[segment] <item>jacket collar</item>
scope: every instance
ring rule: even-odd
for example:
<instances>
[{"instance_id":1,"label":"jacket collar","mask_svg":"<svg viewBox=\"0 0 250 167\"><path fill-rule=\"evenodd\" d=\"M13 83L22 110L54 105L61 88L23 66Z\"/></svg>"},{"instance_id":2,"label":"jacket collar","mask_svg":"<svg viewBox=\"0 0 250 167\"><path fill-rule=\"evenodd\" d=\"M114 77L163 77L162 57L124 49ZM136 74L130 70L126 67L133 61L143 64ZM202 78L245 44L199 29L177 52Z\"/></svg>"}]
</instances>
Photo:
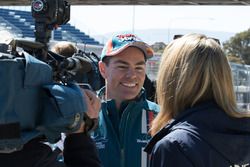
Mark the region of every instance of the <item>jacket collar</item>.
<instances>
[{"instance_id":1,"label":"jacket collar","mask_svg":"<svg viewBox=\"0 0 250 167\"><path fill-rule=\"evenodd\" d=\"M136 98L131 100L128 100L128 102L131 101L132 101L146 100L146 93L144 88L142 88L137 97L136 95ZM97 92L98 97L101 98L102 101L108 101L111 99L107 99L105 98L106 92L106 86L103 87L98 91ZM127 101L125 102L127 103Z\"/></svg>"},{"instance_id":2,"label":"jacket collar","mask_svg":"<svg viewBox=\"0 0 250 167\"><path fill-rule=\"evenodd\" d=\"M188 117L193 114L199 111L201 107L202 108L207 107L211 105L218 105L214 103L216 102L211 101L207 102L203 102L200 104L199 104L192 108L188 109L184 112L180 114L177 118L170 120L166 125L166 126L161 129L158 133L154 135L150 141L146 146L144 150L146 152L150 154L152 152L153 148L157 142L167 135L168 134L169 134L174 126L181 122Z\"/></svg>"}]
</instances>

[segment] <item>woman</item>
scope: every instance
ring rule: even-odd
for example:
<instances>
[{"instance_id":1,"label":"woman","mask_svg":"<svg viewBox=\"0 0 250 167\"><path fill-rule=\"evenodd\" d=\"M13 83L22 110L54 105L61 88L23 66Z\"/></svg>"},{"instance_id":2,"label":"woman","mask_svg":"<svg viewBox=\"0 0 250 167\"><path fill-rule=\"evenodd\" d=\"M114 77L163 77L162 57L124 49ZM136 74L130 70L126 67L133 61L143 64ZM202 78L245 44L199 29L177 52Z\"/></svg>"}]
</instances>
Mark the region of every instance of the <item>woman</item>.
<instances>
[{"instance_id":1,"label":"woman","mask_svg":"<svg viewBox=\"0 0 250 167\"><path fill-rule=\"evenodd\" d=\"M232 80L231 70L227 59L218 43L214 39L198 34L188 34L171 42L166 48L163 54L159 70L157 82L157 99L161 108L160 112L152 123L151 134L154 136L145 149L146 152L151 153L151 167L212 167L224 167L245 166L250 165L250 116L249 112L239 112L237 109Z\"/></svg>"}]
</instances>

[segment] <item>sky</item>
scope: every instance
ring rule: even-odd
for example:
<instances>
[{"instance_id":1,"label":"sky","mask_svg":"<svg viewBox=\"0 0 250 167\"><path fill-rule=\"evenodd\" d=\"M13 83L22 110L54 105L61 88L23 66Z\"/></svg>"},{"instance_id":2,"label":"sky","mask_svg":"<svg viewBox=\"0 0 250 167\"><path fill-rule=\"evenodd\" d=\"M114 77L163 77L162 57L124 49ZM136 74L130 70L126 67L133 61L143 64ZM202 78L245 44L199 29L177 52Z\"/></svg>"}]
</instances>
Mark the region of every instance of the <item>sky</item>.
<instances>
[{"instance_id":1,"label":"sky","mask_svg":"<svg viewBox=\"0 0 250 167\"><path fill-rule=\"evenodd\" d=\"M135 33L139 30L152 29L165 29L169 32L173 29L177 28L192 29L199 29L213 31L231 32L235 33L247 30L250 26L250 6L159 6L106 6L100 5L98 6L71 6L71 18L70 23L88 34L93 36L98 35L103 35L120 31L130 31Z\"/></svg>"}]
</instances>

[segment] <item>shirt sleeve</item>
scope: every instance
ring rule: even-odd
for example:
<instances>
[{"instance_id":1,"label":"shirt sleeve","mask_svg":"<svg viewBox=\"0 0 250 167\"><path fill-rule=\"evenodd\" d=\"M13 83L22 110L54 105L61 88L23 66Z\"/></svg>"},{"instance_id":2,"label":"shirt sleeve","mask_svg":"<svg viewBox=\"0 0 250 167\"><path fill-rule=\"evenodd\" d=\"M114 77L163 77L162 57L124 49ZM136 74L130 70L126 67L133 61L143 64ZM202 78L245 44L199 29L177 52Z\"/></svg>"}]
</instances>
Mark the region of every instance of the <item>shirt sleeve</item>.
<instances>
[{"instance_id":1,"label":"shirt sleeve","mask_svg":"<svg viewBox=\"0 0 250 167\"><path fill-rule=\"evenodd\" d=\"M67 167L101 167L101 162L98 156L98 154L94 143L90 137L86 134L82 133L75 133L77 134L72 134L66 137L64 144L64 151L63 153L64 157L64 161Z\"/></svg>"}]
</instances>

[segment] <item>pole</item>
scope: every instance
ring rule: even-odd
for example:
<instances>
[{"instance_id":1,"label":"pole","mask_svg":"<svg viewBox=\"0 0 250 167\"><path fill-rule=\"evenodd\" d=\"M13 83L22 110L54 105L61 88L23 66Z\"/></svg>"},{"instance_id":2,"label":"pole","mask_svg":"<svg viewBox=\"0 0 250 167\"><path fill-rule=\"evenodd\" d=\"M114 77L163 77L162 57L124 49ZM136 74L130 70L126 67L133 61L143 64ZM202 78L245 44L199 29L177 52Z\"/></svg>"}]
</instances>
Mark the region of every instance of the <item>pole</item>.
<instances>
[{"instance_id":1,"label":"pole","mask_svg":"<svg viewBox=\"0 0 250 167\"><path fill-rule=\"evenodd\" d=\"M132 18L132 32L134 35L134 31L135 21L135 5L133 5Z\"/></svg>"}]
</instances>

